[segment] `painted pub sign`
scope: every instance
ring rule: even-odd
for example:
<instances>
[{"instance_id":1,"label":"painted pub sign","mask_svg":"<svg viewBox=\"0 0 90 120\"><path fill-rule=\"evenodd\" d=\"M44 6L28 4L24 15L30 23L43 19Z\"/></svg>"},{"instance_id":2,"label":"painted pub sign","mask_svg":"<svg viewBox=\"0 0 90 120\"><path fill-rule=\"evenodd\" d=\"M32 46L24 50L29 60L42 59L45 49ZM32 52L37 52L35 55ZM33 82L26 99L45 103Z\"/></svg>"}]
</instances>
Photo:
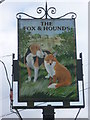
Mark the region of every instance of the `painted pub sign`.
<instances>
[{"instance_id":1,"label":"painted pub sign","mask_svg":"<svg viewBox=\"0 0 90 120\"><path fill-rule=\"evenodd\" d=\"M19 42L18 49L19 69L19 100L21 101L25 101L27 97L28 102L29 101L62 101L65 99L73 101L78 99L77 74L76 72L77 68L76 57L76 48L75 27L75 20L73 19L19 19L18 28L18 37L19 35L18 44ZM67 96L70 95L69 97Z\"/></svg>"}]
</instances>

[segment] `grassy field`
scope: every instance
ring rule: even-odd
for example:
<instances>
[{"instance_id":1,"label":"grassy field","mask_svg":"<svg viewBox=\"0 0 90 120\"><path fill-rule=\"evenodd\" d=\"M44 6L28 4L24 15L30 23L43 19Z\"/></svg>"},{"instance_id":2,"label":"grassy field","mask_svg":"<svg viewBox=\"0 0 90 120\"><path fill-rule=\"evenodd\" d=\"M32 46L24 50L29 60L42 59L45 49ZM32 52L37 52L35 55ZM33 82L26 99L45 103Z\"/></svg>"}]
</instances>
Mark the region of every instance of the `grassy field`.
<instances>
[{"instance_id":1,"label":"grassy field","mask_svg":"<svg viewBox=\"0 0 90 120\"><path fill-rule=\"evenodd\" d=\"M48 98L52 99L67 100L65 99L69 100L67 99L72 100L76 100L77 98L77 85L73 77L72 81L72 84L70 86L57 88L57 89L52 88L48 88L49 83L49 79L45 79L45 75L47 75L47 72L46 71L42 66L39 71L39 75L38 79L34 84L33 79L34 79L33 74L33 70L32 73L32 80L29 82L25 82L27 79L27 71L25 67L24 67L21 69L22 73L21 71L21 76L22 76L19 82L20 82L19 87L20 90L19 93L21 100L23 100L27 98L34 99L38 98L43 99L47 99L45 98L50 99Z\"/></svg>"}]
</instances>

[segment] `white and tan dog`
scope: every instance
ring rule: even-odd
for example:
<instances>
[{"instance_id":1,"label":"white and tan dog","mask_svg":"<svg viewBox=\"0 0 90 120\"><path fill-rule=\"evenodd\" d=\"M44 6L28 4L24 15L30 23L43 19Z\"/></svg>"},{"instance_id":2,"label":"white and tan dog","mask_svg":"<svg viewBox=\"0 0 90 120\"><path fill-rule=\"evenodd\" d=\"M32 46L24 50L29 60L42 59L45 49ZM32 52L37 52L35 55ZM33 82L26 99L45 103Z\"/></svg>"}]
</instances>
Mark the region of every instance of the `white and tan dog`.
<instances>
[{"instance_id":1,"label":"white and tan dog","mask_svg":"<svg viewBox=\"0 0 90 120\"><path fill-rule=\"evenodd\" d=\"M42 63L44 63L44 61L45 53L50 54L50 52L48 51L42 51L40 47L41 46L37 44L34 44L30 45L30 46L27 51L25 55L24 63L25 63L27 68L28 74L28 78L27 82L30 81L31 81L31 69L34 69L34 80L33 80L35 83L38 77L38 74L39 68Z\"/></svg>"}]
</instances>

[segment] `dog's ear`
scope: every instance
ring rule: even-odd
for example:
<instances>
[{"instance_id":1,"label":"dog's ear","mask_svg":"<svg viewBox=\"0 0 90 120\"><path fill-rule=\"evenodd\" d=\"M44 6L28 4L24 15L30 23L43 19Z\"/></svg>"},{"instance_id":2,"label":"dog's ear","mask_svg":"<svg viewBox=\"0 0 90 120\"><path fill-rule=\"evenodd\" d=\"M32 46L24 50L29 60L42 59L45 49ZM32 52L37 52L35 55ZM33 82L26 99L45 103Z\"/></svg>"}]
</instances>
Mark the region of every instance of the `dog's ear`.
<instances>
[{"instance_id":1,"label":"dog's ear","mask_svg":"<svg viewBox=\"0 0 90 120\"><path fill-rule=\"evenodd\" d=\"M31 52L34 48L34 46L32 44L30 47Z\"/></svg>"},{"instance_id":2,"label":"dog's ear","mask_svg":"<svg viewBox=\"0 0 90 120\"><path fill-rule=\"evenodd\" d=\"M30 49L32 54L35 55L36 55L36 49L35 45L31 45Z\"/></svg>"},{"instance_id":3,"label":"dog's ear","mask_svg":"<svg viewBox=\"0 0 90 120\"><path fill-rule=\"evenodd\" d=\"M41 49L39 45L37 45L36 48L36 50L40 50Z\"/></svg>"}]
</instances>

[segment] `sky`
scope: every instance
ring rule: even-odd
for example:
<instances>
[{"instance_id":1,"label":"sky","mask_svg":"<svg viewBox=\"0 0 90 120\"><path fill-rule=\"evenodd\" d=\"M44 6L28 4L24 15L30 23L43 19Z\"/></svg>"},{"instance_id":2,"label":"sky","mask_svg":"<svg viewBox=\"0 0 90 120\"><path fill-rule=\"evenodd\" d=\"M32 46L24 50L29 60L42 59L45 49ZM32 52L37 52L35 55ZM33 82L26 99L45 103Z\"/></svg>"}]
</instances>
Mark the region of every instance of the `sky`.
<instances>
[{"instance_id":1,"label":"sky","mask_svg":"<svg viewBox=\"0 0 90 120\"><path fill-rule=\"evenodd\" d=\"M35 2L34 2L30 0L23 0L23 2L20 0L13 0L13 3L11 0L7 0L1 4L0 5L0 60L4 61L7 68L8 73L10 81L12 80L12 53L15 53L15 59L17 59L17 23L16 14L19 12L24 12L36 17L40 16L36 13L37 6L38 7L44 7L46 2L45 0L39 1L41 0L35 0ZM86 0L62 0L52 0L47 0L48 4L48 8L51 6L56 8L57 10L57 14L56 12L55 16L61 16L66 13L69 12L73 11L74 12L77 14L76 23L76 36L77 54L77 58L79 58L79 52L80 54L82 51L83 56L83 64L84 82L85 88L89 87L88 86L88 1ZM0 116L10 113L9 106L9 89L8 84L6 80L5 72L2 64L0 62L0 77L1 75L0 83L1 81L0 88ZM65 118L63 117L70 118L74 118L75 116L78 111L78 109L65 109L57 109L59 110L55 110L56 114L55 117L58 118ZM20 112L23 117L40 118L42 117L42 110L27 110ZM85 90L85 108L81 110L81 111L78 117L81 118L87 118L88 116L88 92L89 91ZM7 117L18 117L14 114L6 116ZM16 95L16 90L14 94ZM5 56L8 55L10 56Z\"/></svg>"}]
</instances>

